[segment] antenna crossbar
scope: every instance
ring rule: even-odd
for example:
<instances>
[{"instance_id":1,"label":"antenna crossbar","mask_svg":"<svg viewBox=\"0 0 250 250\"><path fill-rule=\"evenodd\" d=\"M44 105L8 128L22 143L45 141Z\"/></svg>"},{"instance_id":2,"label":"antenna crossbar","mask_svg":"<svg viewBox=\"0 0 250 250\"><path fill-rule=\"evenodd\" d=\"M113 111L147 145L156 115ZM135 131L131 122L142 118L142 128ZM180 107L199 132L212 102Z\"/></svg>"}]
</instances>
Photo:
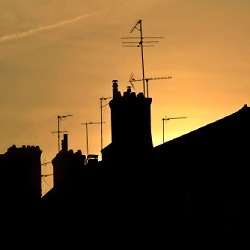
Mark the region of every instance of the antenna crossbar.
<instances>
[{"instance_id":1,"label":"antenna crossbar","mask_svg":"<svg viewBox=\"0 0 250 250\"><path fill-rule=\"evenodd\" d=\"M127 45L123 45L123 47L141 47L141 53L142 69L142 73L143 89L143 93L145 96L145 83L146 77L145 79L144 62L143 47L154 47L154 45L152 44L146 44L145 46L145 43L155 43L160 42L158 41L152 40L154 41L145 41L142 39L159 39L164 37L143 37L142 32L142 20L138 20L130 32L131 33L136 29L140 32L140 36L138 37L122 37L122 39L139 39L139 41L134 42L128 41L130 42L122 42L122 44L127 44ZM132 44L136 43L138 44L137 46L133 45ZM129 43L130 45L128 45Z\"/></svg>"},{"instance_id":2,"label":"antenna crossbar","mask_svg":"<svg viewBox=\"0 0 250 250\"><path fill-rule=\"evenodd\" d=\"M139 39L142 37L122 37L122 39ZM165 37L143 37L143 39L147 38L145 39L151 39L155 38L160 39Z\"/></svg>"},{"instance_id":3,"label":"antenna crossbar","mask_svg":"<svg viewBox=\"0 0 250 250\"><path fill-rule=\"evenodd\" d=\"M153 77L142 79L134 79L133 76L132 76L129 81L131 84L132 86L132 82L137 81L141 81L146 80L147 88L147 94L146 92L147 96L146 94L147 98L149 96L148 85L148 81L151 80L156 80L165 79L169 79L173 78L171 76L165 77Z\"/></svg>"},{"instance_id":4,"label":"antenna crossbar","mask_svg":"<svg viewBox=\"0 0 250 250\"><path fill-rule=\"evenodd\" d=\"M61 115L63 116L58 115L57 118L58 122L57 123L58 129L57 131L53 131L50 133L57 133L58 135L58 152L60 152L60 135L61 133L65 133L68 131L60 131L60 121L67 118L67 117L72 116L74 116L70 114L68 115Z\"/></svg>"},{"instance_id":5,"label":"antenna crossbar","mask_svg":"<svg viewBox=\"0 0 250 250\"><path fill-rule=\"evenodd\" d=\"M81 123L81 124L86 126L86 141L87 155L87 157L89 153L88 148L88 125L96 124L100 124L105 122L84 122L86 123Z\"/></svg>"},{"instance_id":6,"label":"antenna crossbar","mask_svg":"<svg viewBox=\"0 0 250 250\"><path fill-rule=\"evenodd\" d=\"M164 122L165 122L172 119L183 119L188 117L164 117L166 118L162 118L163 124L163 144L164 142Z\"/></svg>"}]
</instances>

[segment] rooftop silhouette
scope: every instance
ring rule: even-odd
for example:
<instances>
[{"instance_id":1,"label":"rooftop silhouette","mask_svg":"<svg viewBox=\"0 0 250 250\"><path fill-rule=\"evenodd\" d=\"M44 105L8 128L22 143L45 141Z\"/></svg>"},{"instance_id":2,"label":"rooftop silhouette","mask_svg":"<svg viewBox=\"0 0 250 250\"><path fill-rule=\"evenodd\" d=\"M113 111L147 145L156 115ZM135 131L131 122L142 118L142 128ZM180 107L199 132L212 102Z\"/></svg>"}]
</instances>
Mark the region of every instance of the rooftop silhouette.
<instances>
[{"instance_id":1,"label":"rooftop silhouette","mask_svg":"<svg viewBox=\"0 0 250 250\"><path fill-rule=\"evenodd\" d=\"M250 132L250 108L246 105L236 112L189 133L157 146L153 148L151 132L151 106L152 98L145 97L143 93L135 94L129 87L122 95L118 88L118 80L113 80L112 84L113 92L113 97L109 104L111 112L111 143L101 150L102 160L98 162L98 155L83 155L80 150L76 152L68 148L66 134L62 140L61 149L52 161L54 176L54 187L42 197L41 192L41 149L37 146L10 147L5 154L0 155L1 172L2 176L9 176L1 181L2 199L2 211L16 220L20 218L31 219L34 224L44 222L53 222L53 229L61 233L62 237L69 237L80 230L86 233L94 232L99 236L108 237L107 224L111 235L120 240L133 241L142 239L136 234L141 233L144 239L164 241L166 236L169 239L207 239L224 238L229 236L242 237L247 233L244 229L249 221L248 189L248 160ZM161 235L164 227L165 237ZM128 229L130 237L125 233ZM65 233L65 227L70 230Z\"/></svg>"}]
</instances>

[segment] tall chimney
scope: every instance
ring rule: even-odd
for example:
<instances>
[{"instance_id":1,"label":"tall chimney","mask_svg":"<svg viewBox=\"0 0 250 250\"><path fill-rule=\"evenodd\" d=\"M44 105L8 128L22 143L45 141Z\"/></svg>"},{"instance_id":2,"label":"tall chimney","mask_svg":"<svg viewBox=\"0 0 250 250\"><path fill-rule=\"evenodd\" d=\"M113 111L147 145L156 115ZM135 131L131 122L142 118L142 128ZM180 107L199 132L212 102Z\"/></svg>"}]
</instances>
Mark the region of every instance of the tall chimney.
<instances>
[{"instance_id":1,"label":"tall chimney","mask_svg":"<svg viewBox=\"0 0 250 250\"><path fill-rule=\"evenodd\" d=\"M113 98L116 98L118 94L118 80L114 80L112 81L113 83Z\"/></svg>"}]
</instances>

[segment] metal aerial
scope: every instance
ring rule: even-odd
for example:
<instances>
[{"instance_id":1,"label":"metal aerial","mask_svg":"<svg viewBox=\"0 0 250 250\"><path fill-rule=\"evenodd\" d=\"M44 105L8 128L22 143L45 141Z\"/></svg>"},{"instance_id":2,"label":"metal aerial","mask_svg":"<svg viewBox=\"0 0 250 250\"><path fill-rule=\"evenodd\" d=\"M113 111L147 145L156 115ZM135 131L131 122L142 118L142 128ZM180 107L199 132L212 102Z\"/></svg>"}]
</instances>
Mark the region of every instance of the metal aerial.
<instances>
[{"instance_id":1,"label":"metal aerial","mask_svg":"<svg viewBox=\"0 0 250 250\"><path fill-rule=\"evenodd\" d=\"M149 97L148 82L150 80L155 80L166 79L170 79L173 77L169 76L167 77L153 77L142 79L135 79L131 77L129 81L133 87L132 81L133 82L137 81L141 81L146 80L146 87L147 85L146 91L146 95L147 99Z\"/></svg>"},{"instance_id":2,"label":"metal aerial","mask_svg":"<svg viewBox=\"0 0 250 250\"><path fill-rule=\"evenodd\" d=\"M164 37L143 37L142 30L142 21L143 20L139 19L131 30L130 33L132 33L135 29L139 31L140 32L140 36L138 37L122 37L122 39L128 39L127 41L122 41L123 47L140 47L141 49L141 53L142 69L142 73L143 89L143 93L145 96L145 85L146 77L145 79L144 61L144 57L143 48L146 47L153 47L155 43L157 43L160 41L156 40L150 40L151 39L159 39ZM129 40L130 39L134 39L133 41ZM139 38L139 42L138 40ZM148 40L146 39L150 39Z\"/></svg>"},{"instance_id":3,"label":"metal aerial","mask_svg":"<svg viewBox=\"0 0 250 250\"><path fill-rule=\"evenodd\" d=\"M60 152L60 135L61 133L65 133L68 131L60 131L60 121L64 119L64 121L67 117L72 116L74 115L64 115L62 116L58 115L57 118L58 123L57 121L57 127L58 127L57 131L53 131L50 133L57 133L58 135L58 152Z\"/></svg>"},{"instance_id":4,"label":"metal aerial","mask_svg":"<svg viewBox=\"0 0 250 250\"><path fill-rule=\"evenodd\" d=\"M164 142L164 124L165 122L170 120L173 119L183 119L188 117L166 117L165 115L165 118L162 118L163 124L163 144Z\"/></svg>"},{"instance_id":5,"label":"metal aerial","mask_svg":"<svg viewBox=\"0 0 250 250\"><path fill-rule=\"evenodd\" d=\"M88 125L96 124L100 124L102 122L84 122L86 123L82 123L80 124L85 125L86 129L86 144L87 156L86 154L87 158L89 154L88 143Z\"/></svg>"},{"instance_id":6,"label":"metal aerial","mask_svg":"<svg viewBox=\"0 0 250 250\"><path fill-rule=\"evenodd\" d=\"M103 106L104 108L107 104L107 103L103 105L102 102L106 100L113 98L111 97L101 97L100 100L101 117L101 123L100 121L101 127L101 151L103 148L103 137L102 124L106 122L103 122Z\"/></svg>"}]
</instances>

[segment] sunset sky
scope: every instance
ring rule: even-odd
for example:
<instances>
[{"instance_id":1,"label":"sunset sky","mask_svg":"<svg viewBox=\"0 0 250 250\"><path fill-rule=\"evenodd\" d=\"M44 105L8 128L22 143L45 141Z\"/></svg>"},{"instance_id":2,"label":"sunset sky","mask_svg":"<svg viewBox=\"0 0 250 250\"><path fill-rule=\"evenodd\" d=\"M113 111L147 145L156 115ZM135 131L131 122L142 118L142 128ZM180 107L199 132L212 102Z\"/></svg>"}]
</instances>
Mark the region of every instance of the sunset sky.
<instances>
[{"instance_id":1,"label":"sunset sky","mask_svg":"<svg viewBox=\"0 0 250 250\"><path fill-rule=\"evenodd\" d=\"M250 105L250 0L122 0L0 0L0 99L1 103L0 108L1 129L0 136L0 154L5 153L9 147L27 145L39 146L42 150L41 163L50 162L58 151L57 130L57 116L73 115L60 122L60 130L67 131L69 148L86 154L86 126L81 123L91 122L96 123L100 122L100 97L112 97L112 80L117 79L119 90L123 93L130 84L130 75L133 74L135 79L142 79L141 49L136 47L123 47L122 37L139 36L140 32L136 28L131 34L130 32L138 20L142 20L143 37L163 37L152 47L144 47L144 66L146 78L173 77L169 79L149 80L149 95L152 99L151 110L151 128L154 147L161 144L163 139L163 125L162 118L187 117L186 119L173 119L165 122L165 142L236 112L245 104ZM101 160L100 124L90 124L88 128L89 153L98 154ZM111 143L110 111L108 101L103 101L103 147ZM136 93L142 92L142 81L136 81L134 85ZM43 173L51 173L51 169L45 169Z\"/></svg>"}]
</instances>

